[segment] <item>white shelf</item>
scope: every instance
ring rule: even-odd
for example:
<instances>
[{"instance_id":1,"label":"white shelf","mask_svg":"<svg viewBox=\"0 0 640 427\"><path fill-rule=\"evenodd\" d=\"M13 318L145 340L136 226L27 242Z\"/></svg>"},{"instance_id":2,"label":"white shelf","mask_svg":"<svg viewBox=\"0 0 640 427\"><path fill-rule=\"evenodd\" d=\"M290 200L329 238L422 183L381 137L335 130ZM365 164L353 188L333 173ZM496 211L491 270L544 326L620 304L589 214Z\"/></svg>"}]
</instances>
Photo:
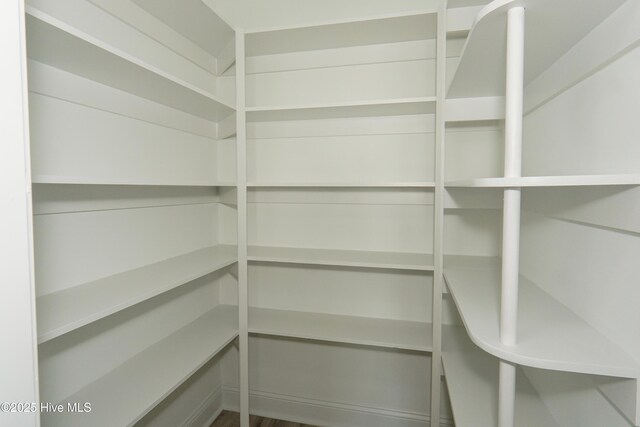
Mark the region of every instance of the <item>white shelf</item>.
<instances>
[{"instance_id":1,"label":"white shelf","mask_svg":"<svg viewBox=\"0 0 640 427\"><path fill-rule=\"evenodd\" d=\"M499 360L470 344L463 349L448 351L443 351L442 360L455 423L456 427L494 427L498 425L498 372ZM522 370L518 368L516 380L515 413L515 425L519 427L554 427L558 425L541 399L524 374ZM466 335L463 329L457 333ZM462 328L451 328L449 330Z\"/></svg>"},{"instance_id":2,"label":"white shelf","mask_svg":"<svg viewBox=\"0 0 640 427\"><path fill-rule=\"evenodd\" d=\"M506 16L509 9L515 6L522 6L526 7L525 22L525 87L606 17L621 5L626 0L612 0L591 5L585 9L583 0L495 0L483 8L477 16L462 53L458 67L448 89L447 98L467 98L505 95L506 42Z\"/></svg>"},{"instance_id":3,"label":"white shelf","mask_svg":"<svg viewBox=\"0 0 640 427\"><path fill-rule=\"evenodd\" d=\"M428 323L394 320L315 313L259 308L250 308L249 315L249 332L255 334L268 335L358 345L428 352L432 351L432 325Z\"/></svg>"},{"instance_id":4,"label":"white shelf","mask_svg":"<svg viewBox=\"0 0 640 427\"><path fill-rule=\"evenodd\" d=\"M378 183L366 183L362 182L358 183L352 182L315 182L311 183L291 182L274 183L260 182L249 182L246 186L256 188L338 188L435 188L435 182L400 182Z\"/></svg>"},{"instance_id":5,"label":"white shelf","mask_svg":"<svg viewBox=\"0 0 640 427\"><path fill-rule=\"evenodd\" d=\"M38 342L42 343L57 337L170 290L210 273L237 262L237 249L233 246L220 245L199 250L139 268L58 292L37 297Z\"/></svg>"},{"instance_id":6,"label":"white shelf","mask_svg":"<svg viewBox=\"0 0 640 427\"><path fill-rule=\"evenodd\" d=\"M436 97L421 97L416 98L391 99L354 102L332 103L301 105L279 106L255 106L246 108L248 121L269 121L302 120L323 119L336 118L369 117L426 114L435 114Z\"/></svg>"},{"instance_id":7,"label":"white shelf","mask_svg":"<svg viewBox=\"0 0 640 427\"><path fill-rule=\"evenodd\" d=\"M445 279L471 340L482 349L498 358L522 365L544 369L629 378L640 378L640 365L628 354L558 301L522 276L520 277L517 346L502 345L499 338L500 288L501 270L494 268L444 268Z\"/></svg>"},{"instance_id":8,"label":"white shelf","mask_svg":"<svg viewBox=\"0 0 640 427\"><path fill-rule=\"evenodd\" d=\"M436 35L437 14L435 9L401 14L378 16L358 20L325 22L310 26L293 26L257 29L246 32L246 56L270 55L296 52L348 47L434 39ZM210 0L204 1L209 4Z\"/></svg>"},{"instance_id":9,"label":"white shelf","mask_svg":"<svg viewBox=\"0 0 640 427\"><path fill-rule=\"evenodd\" d=\"M635 186L640 185L640 174L620 174L618 175L590 175L556 176L534 176L515 178L507 178L503 177L493 178L481 178L446 182L445 187L464 187L487 188L536 187L552 187L595 186Z\"/></svg>"},{"instance_id":10,"label":"white shelf","mask_svg":"<svg viewBox=\"0 0 640 427\"><path fill-rule=\"evenodd\" d=\"M211 93L167 73L131 55L74 28L32 7L27 7L28 45L28 55L32 59L142 97L209 120L219 121L234 112L235 108Z\"/></svg>"},{"instance_id":11,"label":"white shelf","mask_svg":"<svg viewBox=\"0 0 640 427\"><path fill-rule=\"evenodd\" d=\"M32 179L32 183L37 184L58 184L81 185L117 185L140 186L158 186L167 187L171 186L190 187L235 187L236 183L226 182L211 182L207 183L197 182L167 183L159 183L152 181L137 181L113 179L101 179L89 178L81 176L42 175L33 175Z\"/></svg>"},{"instance_id":12,"label":"white shelf","mask_svg":"<svg viewBox=\"0 0 640 427\"><path fill-rule=\"evenodd\" d=\"M218 306L178 331L133 357L109 373L93 382L62 402L66 406L66 402L93 402L91 414L61 413L43 415L43 424L53 427L96 426L132 426L227 345L238 335L237 318L237 308L233 306Z\"/></svg>"},{"instance_id":13,"label":"white shelf","mask_svg":"<svg viewBox=\"0 0 640 427\"><path fill-rule=\"evenodd\" d=\"M319 249L284 247L248 246L248 260L264 262L281 263L307 264L356 267L429 271L433 271L433 256L429 254L396 252L382 252L347 250Z\"/></svg>"}]
</instances>

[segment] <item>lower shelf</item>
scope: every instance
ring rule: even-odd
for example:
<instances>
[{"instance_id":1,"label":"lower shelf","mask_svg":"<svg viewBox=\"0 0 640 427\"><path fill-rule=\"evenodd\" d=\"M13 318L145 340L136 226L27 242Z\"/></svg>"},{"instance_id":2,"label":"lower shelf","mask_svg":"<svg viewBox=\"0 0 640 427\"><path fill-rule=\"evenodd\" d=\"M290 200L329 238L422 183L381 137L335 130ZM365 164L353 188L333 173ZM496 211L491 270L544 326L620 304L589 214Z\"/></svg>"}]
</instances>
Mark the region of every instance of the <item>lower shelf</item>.
<instances>
[{"instance_id":1,"label":"lower shelf","mask_svg":"<svg viewBox=\"0 0 640 427\"><path fill-rule=\"evenodd\" d=\"M424 322L404 321L318 313L314 313L260 308L249 308L249 333L256 334L358 345L427 352L432 352L432 324Z\"/></svg>"},{"instance_id":2,"label":"lower shelf","mask_svg":"<svg viewBox=\"0 0 640 427\"><path fill-rule=\"evenodd\" d=\"M80 402L81 407L86 401L92 403L91 413L53 413L43 414L43 425L67 427L80 426L132 426L233 340L238 336L237 307L221 305L212 310L166 338L133 357L106 375L93 382L65 400L62 404Z\"/></svg>"},{"instance_id":3,"label":"lower shelf","mask_svg":"<svg viewBox=\"0 0 640 427\"><path fill-rule=\"evenodd\" d=\"M456 427L494 427L498 425L498 372L499 360L482 351L470 343L462 349L443 352L442 359ZM517 369L517 377L515 411L515 425L519 427L556 427L557 425L544 403L529 382L521 369ZM465 334L463 329L460 333Z\"/></svg>"},{"instance_id":4,"label":"lower shelf","mask_svg":"<svg viewBox=\"0 0 640 427\"><path fill-rule=\"evenodd\" d=\"M306 264L360 267L371 268L394 269L425 271L434 271L432 254L395 252L385 252L350 250L324 249L298 248L286 247L248 246L248 261Z\"/></svg>"}]
</instances>

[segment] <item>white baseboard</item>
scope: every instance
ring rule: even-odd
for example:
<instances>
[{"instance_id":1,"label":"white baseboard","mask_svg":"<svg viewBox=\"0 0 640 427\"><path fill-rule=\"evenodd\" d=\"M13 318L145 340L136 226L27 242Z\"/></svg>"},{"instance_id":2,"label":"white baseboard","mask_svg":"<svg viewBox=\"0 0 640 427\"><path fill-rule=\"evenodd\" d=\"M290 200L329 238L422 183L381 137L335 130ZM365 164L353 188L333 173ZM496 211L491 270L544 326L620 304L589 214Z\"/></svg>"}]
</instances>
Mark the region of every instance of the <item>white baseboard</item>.
<instances>
[{"instance_id":1,"label":"white baseboard","mask_svg":"<svg viewBox=\"0 0 640 427\"><path fill-rule=\"evenodd\" d=\"M326 427L430 427L429 415L416 413L342 404L338 403L277 394L268 392L252 391L250 395L251 414L277 419ZM237 388L223 387L222 392L222 407L227 410L238 411L239 403L239 394ZM452 419L440 419L440 426L455 426Z\"/></svg>"},{"instance_id":2,"label":"white baseboard","mask_svg":"<svg viewBox=\"0 0 640 427\"><path fill-rule=\"evenodd\" d=\"M190 416L182 423L181 427L209 427L222 411L223 409L223 392L221 388L219 388L207 396Z\"/></svg>"}]
</instances>

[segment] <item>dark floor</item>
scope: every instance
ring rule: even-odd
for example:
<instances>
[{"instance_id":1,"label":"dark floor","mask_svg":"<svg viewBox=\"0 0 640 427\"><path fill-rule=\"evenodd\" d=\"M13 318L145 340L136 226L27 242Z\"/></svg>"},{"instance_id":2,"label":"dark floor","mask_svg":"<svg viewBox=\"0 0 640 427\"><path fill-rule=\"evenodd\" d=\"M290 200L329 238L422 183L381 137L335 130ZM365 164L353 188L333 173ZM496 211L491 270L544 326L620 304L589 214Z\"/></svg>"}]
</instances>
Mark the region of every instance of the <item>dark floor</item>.
<instances>
[{"instance_id":1,"label":"dark floor","mask_svg":"<svg viewBox=\"0 0 640 427\"><path fill-rule=\"evenodd\" d=\"M317 427L312 425L270 419L262 417L252 416L250 418L250 427ZM239 414L235 412L223 411L210 427L239 427Z\"/></svg>"}]
</instances>

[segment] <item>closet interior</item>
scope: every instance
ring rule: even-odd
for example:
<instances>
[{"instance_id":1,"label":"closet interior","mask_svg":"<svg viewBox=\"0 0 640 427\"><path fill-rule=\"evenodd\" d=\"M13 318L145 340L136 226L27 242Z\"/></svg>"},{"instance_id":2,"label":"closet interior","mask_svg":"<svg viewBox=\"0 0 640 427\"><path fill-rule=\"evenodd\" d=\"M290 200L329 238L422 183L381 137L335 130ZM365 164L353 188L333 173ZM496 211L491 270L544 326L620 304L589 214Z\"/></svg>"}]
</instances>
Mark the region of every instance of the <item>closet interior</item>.
<instances>
[{"instance_id":1,"label":"closet interior","mask_svg":"<svg viewBox=\"0 0 640 427\"><path fill-rule=\"evenodd\" d=\"M640 5L637 1L521 0L429 0L421 9L311 23L242 29L223 20L216 0L26 0L26 28L39 392L41 402L92 404L89 413L41 413L42 426L208 426L223 409L241 411L242 427L248 427L248 413L315 425L347 427L640 426L640 310L640 263L640 145L633 142L640 133Z\"/></svg>"}]
</instances>

